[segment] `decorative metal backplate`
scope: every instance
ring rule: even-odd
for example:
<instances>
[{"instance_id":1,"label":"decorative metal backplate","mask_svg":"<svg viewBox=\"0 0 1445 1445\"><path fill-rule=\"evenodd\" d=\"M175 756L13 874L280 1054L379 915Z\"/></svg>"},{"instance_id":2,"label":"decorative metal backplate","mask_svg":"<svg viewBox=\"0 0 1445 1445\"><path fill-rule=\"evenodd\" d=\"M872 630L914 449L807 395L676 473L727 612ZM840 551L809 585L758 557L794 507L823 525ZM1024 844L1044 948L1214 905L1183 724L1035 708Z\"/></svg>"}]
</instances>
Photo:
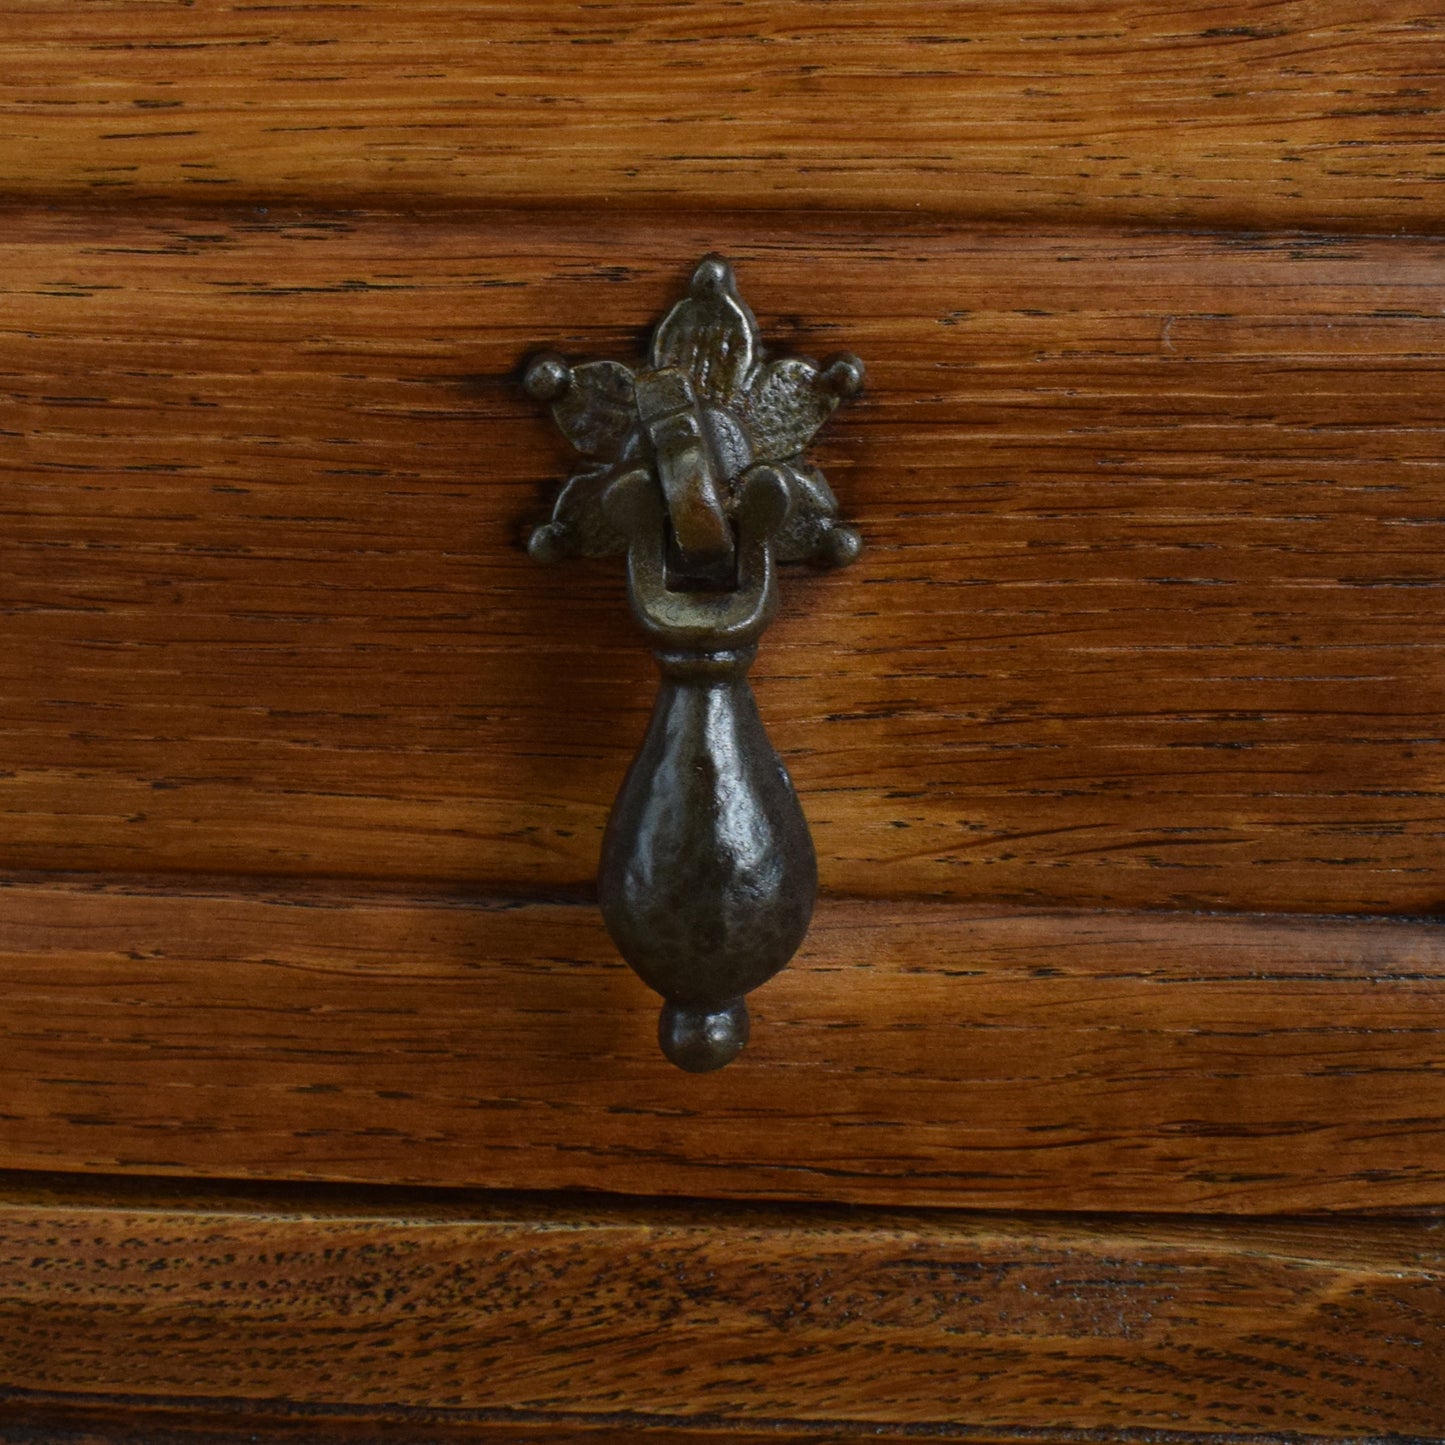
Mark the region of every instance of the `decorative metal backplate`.
<instances>
[{"instance_id":1,"label":"decorative metal backplate","mask_svg":"<svg viewBox=\"0 0 1445 1445\"><path fill-rule=\"evenodd\" d=\"M666 497L677 542L684 555L703 564L728 550L726 517L749 467L770 463L782 476L789 495L788 513L771 546L779 562L812 559L840 566L856 558L861 547L856 531L836 522L838 503L822 472L802 461L802 453L839 402L861 389L864 367L852 354L841 354L822 367L804 357L766 359L757 320L736 289L732 267L719 256L708 256L695 268L687 297L674 305L653 331L648 365L636 371L612 359L572 365L555 352L534 356L525 373L525 389L537 400L550 402L558 426L586 461L557 496L551 520L533 532L529 545L533 556L548 561L571 555L602 556L625 551L627 538L609 521L601 499L617 477L639 467L655 470Z\"/></svg>"}]
</instances>

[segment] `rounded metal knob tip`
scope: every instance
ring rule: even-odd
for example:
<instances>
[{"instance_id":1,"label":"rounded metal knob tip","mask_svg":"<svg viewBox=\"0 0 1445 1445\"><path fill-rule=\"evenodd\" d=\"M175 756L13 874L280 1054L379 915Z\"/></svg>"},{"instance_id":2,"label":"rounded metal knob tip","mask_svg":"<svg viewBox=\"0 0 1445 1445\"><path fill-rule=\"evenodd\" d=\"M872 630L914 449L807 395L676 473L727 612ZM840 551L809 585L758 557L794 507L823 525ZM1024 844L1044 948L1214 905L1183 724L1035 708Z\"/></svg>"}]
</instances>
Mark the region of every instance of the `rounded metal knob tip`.
<instances>
[{"instance_id":1,"label":"rounded metal knob tip","mask_svg":"<svg viewBox=\"0 0 1445 1445\"><path fill-rule=\"evenodd\" d=\"M863 549L862 539L856 529L843 524L833 523L824 534L819 545L818 557L826 565L841 568L857 560Z\"/></svg>"},{"instance_id":2,"label":"rounded metal knob tip","mask_svg":"<svg viewBox=\"0 0 1445 1445\"><path fill-rule=\"evenodd\" d=\"M552 522L537 527L531 532L527 545L529 554L534 560L548 563L560 560L571 553L567 531L560 523Z\"/></svg>"},{"instance_id":3,"label":"rounded metal knob tip","mask_svg":"<svg viewBox=\"0 0 1445 1445\"><path fill-rule=\"evenodd\" d=\"M658 1036L661 1050L671 1063L688 1072L703 1073L719 1069L736 1058L749 1040L749 1017L745 1000L738 999L720 1009L714 1010L687 1007L670 1001L664 1004L659 1017Z\"/></svg>"},{"instance_id":4,"label":"rounded metal knob tip","mask_svg":"<svg viewBox=\"0 0 1445 1445\"><path fill-rule=\"evenodd\" d=\"M523 374L523 388L532 399L541 402L554 402L569 390L572 378L571 367L562 356L554 352L543 352L534 356L528 361Z\"/></svg>"}]
</instances>

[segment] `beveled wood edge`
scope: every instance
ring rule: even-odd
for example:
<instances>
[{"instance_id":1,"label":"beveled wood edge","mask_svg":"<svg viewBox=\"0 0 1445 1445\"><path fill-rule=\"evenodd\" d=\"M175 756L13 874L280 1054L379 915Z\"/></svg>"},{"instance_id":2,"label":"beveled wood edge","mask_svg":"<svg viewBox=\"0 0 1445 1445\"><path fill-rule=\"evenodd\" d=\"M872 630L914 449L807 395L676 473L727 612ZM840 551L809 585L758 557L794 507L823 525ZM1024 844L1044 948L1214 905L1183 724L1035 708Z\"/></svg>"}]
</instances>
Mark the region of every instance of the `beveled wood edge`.
<instances>
[{"instance_id":1,"label":"beveled wood edge","mask_svg":"<svg viewBox=\"0 0 1445 1445\"><path fill-rule=\"evenodd\" d=\"M593 906L365 888L261 887L258 880L70 879L0 885L9 1091L0 1163L17 1170L534 1191L1013 1210L1269 1216L1435 1214L1441 1207L1438 995L1445 984L1445 935L1437 923L1376 918L1029 911L930 902L825 900L800 964L777 979L746 1069L724 1071L722 1087L702 1092L656 1056L653 997L618 962ZM338 1004L355 1020L355 1034L316 1037ZM602 1045L575 1026L583 1015L607 1030Z\"/></svg>"},{"instance_id":2,"label":"beveled wood edge","mask_svg":"<svg viewBox=\"0 0 1445 1445\"><path fill-rule=\"evenodd\" d=\"M460 1191L254 1185L0 1173L0 1234L8 1248L28 1221L51 1253L44 1263L68 1262L52 1298L57 1318L35 1317L37 1330L99 1310L134 1312L153 1344L169 1331L243 1354L257 1343L254 1318L228 1289L193 1316L168 1273L144 1276L143 1298L115 1292L110 1249L134 1272L136 1248L175 1258L189 1232L213 1254L231 1224L244 1280L247 1265L340 1241L334 1231L310 1242L309 1226L357 1225L360 1238L385 1242L391 1226L423 1240L439 1225L450 1242L437 1259L463 1258L485 1273L487 1257L529 1227L551 1237L577 1231L584 1250L597 1252L614 1226L628 1238L715 1240L719 1231L766 1236L787 1288L790 1262L809 1273L809 1242L835 1260L852 1236L864 1274L882 1268L908 1244L925 1247L925 1258L1016 1260L1025 1270L1037 1252L1094 1260L1095 1269L1148 1281L1152 1269L1206 1266L1225 1279L1242 1271L1258 1287L1306 1278L1266 1310L1263 1336L1247 1326L1259 1306L1219 1297L1229 1345L1308 1343L1320 1299L1334 1297L1337 1286L1308 1284L1312 1271L1348 1283L1350 1298L1378 1296L1387 1310L1398 1289L1428 1285L1441 1268L1438 1224L1415 1221L999 1214L994 1212L625 1200ZM0 1445L286 1445L335 1440L344 1445L619 1445L641 1438L662 1444L843 1445L862 1439L926 1440L948 1445L1397 1445L1435 1445L1445 1436L1341 1431L1016 1427L896 1420L592 1410L324 1402L177 1392L36 1389L0 1380ZM1069 1362L1034 1332L1055 1333L1047 1292L1022 1312L999 1314L996 1343L1069 1378ZM349 1314L330 1294L319 1317L314 1286L303 1286L292 1303L270 1296L261 1327L279 1306L293 1333L318 1330L309 1352L324 1346ZM408 1280L406 1263L380 1257L377 1277L346 1285L363 1316L388 1276ZM115 1318L93 1341L78 1331L75 1358L104 1360L115 1347ZM1330 1334L1337 1347L1364 1350L1369 1315ZM498 1325L472 1307L459 1327L491 1342L512 1306ZM1395 1368L1379 1381L1386 1393L1421 1367L1394 1350ZM0 1332L20 1289L0 1273ZM277 1365L264 1348L253 1367L259 1381L275 1380ZM703 1318L692 1323L726 1341L737 1326ZM798 1322L817 1350L831 1348L805 1313ZM931 1338L927 1288L914 1329ZM528 1345L512 1343L502 1373L526 1356ZM1107 1365L1103 1390L1118 1389L1119 1365ZM1140 1349L1149 1349L1146 1286ZM542 1288L570 1302L566 1283ZM356 1265L336 1263L334 1284ZM991 1298L1000 1285L984 1281L981 1293ZM549 1336L549 1354L570 1347ZM1118 1308L1136 1307L1125 1291Z\"/></svg>"}]
</instances>

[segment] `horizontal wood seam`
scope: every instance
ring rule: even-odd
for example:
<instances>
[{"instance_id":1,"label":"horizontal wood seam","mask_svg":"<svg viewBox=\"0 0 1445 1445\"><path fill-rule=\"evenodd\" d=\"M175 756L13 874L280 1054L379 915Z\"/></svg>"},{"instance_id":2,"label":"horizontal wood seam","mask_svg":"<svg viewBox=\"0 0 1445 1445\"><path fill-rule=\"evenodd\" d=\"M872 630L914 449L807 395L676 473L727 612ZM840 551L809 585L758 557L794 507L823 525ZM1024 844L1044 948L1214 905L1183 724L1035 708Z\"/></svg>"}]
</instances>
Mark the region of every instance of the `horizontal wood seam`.
<instances>
[{"instance_id":1,"label":"horizontal wood seam","mask_svg":"<svg viewBox=\"0 0 1445 1445\"><path fill-rule=\"evenodd\" d=\"M494 1410L348 1406L341 1410L291 1401L268 1401L263 1407L242 1399L46 1392L0 1387L0 1442L28 1442L37 1437L12 1431L5 1419L7 1409L22 1406L83 1412L124 1410L128 1415L175 1417L182 1411L229 1417L226 1423L264 1429L267 1423L360 1422L417 1427L457 1425L498 1426L545 1430L574 1429L586 1431L641 1430L645 1437L661 1431L692 1437L752 1440L753 1434L814 1441L828 1437L947 1441L954 1445L1151 1445L1343 1445L1342 1436L1291 1432L1202 1432L1147 1428L1087 1429L1007 1427L972 1429L942 1424L750 1417L745 1423L729 1417L651 1415L632 1411L603 1414ZM1347 1445L1437 1445L1445 1437L1392 1435L1378 1438L1352 1437ZM151 1445L169 1445L169 1440L146 1436ZM255 1436L256 1445L265 1445L264 1436Z\"/></svg>"},{"instance_id":2,"label":"horizontal wood seam","mask_svg":"<svg viewBox=\"0 0 1445 1445\"><path fill-rule=\"evenodd\" d=\"M821 208L786 206L775 209L735 205L713 208L656 206L625 202L597 210L570 200L522 202L481 199L469 202L422 192L405 199L390 191L372 196L289 195L268 206L249 199L202 200L165 194L143 196L127 202L120 216L113 198L60 189L48 194L0 188L0 216L41 212L90 224L112 218L126 230L138 224L239 224L260 220L270 225L303 220L454 226L505 229L509 221L535 225L550 218L567 225L588 223L626 226L650 220L659 228L682 231L726 225L735 218L753 224L765 220L770 239L785 243L790 234L885 232L892 238L940 231L979 236L1016 233L1023 223L1012 211L978 214L917 207ZM1261 226L1244 221L1150 222L1088 212L1076 217L1028 223L1028 232L1039 239L1113 236L1122 240L1158 238L1253 242L1266 249L1308 244L1388 242L1404 245L1438 242L1445 234L1445 215L1438 227L1343 226L1338 224Z\"/></svg>"},{"instance_id":3,"label":"horizontal wood seam","mask_svg":"<svg viewBox=\"0 0 1445 1445\"><path fill-rule=\"evenodd\" d=\"M337 1183L324 1180L258 1180L0 1169L0 1215L15 1210L209 1215L230 1219L304 1216L339 1223L432 1221L449 1225L487 1225L536 1218L585 1217L589 1224L745 1227L952 1230L1013 1230L1032 1237L1043 1231L1132 1234L1142 1238L1176 1237L1196 1228L1241 1242L1287 1230L1337 1235L1354 1217L1375 1227L1436 1228L1445 1210L1353 1211L1349 1214L1301 1212L1231 1216L1201 1211L1053 1210L901 1204L877 1206L817 1201L663 1197L584 1190L517 1190L451 1186ZM1321 1258L1318 1250L1285 1251L1301 1261Z\"/></svg>"},{"instance_id":4,"label":"horizontal wood seam","mask_svg":"<svg viewBox=\"0 0 1445 1445\"><path fill-rule=\"evenodd\" d=\"M399 880L259 874L194 874L164 870L130 873L96 870L20 870L0 871L0 890L12 888L136 897L320 907L377 906L496 911L536 907L596 909L593 893L561 890L530 890L523 886L433 889ZM960 921L1014 917L1116 920L1257 921L1281 926L1354 925L1375 928L1404 927L1445 927L1445 917L1433 914L1391 914L1212 908L1136 908L1030 905L984 900L972 902L909 894L883 897L826 889L821 898L832 903L890 909L896 907L940 910L957 914Z\"/></svg>"}]
</instances>

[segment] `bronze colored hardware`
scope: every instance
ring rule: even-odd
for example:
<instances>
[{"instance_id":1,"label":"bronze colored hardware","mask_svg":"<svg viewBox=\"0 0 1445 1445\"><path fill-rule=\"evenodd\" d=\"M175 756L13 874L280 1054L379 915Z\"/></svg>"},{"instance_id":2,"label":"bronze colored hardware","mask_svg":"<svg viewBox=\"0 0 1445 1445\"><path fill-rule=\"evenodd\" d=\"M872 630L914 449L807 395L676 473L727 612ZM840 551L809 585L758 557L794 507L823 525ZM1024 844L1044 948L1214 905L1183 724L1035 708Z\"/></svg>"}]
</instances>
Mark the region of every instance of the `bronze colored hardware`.
<instances>
[{"instance_id":1,"label":"bronze colored hardware","mask_svg":"<svg viewBox=\"0 0 1445 1445\"><path fill-rule=\"evenodd\" d=\"M523 385L534 399L550 402L556 422L588 463L560 490L549 522L532 532L529 549L539 560L626 552L631 609L654 649L662 678L649 729L614 804L603 842L598 898L610 934L627 963L663 998L659 1042L670 1061L694 1073L720 1068L736 1056L749 1037L745 996L785 966L807 933L818 874L811 836L787 771L766 736L746 674L776 607L776 562L807 559L843 566L860 553L859 535L836 520L837 502L822 473L802 462L801 452L836 405L862 387L863 365L847 353L820 367L805 358L765 359L755 318L737 293L730 264L710 255L695 268L687 297L670 309L653 332L648 367L635 373L614 360L571 365L555 352L535 356L527 366Z\"/></svg>"}]
</instances>

